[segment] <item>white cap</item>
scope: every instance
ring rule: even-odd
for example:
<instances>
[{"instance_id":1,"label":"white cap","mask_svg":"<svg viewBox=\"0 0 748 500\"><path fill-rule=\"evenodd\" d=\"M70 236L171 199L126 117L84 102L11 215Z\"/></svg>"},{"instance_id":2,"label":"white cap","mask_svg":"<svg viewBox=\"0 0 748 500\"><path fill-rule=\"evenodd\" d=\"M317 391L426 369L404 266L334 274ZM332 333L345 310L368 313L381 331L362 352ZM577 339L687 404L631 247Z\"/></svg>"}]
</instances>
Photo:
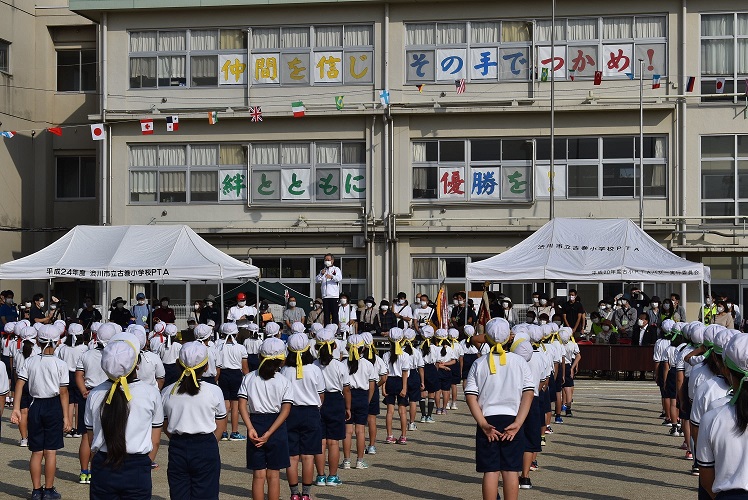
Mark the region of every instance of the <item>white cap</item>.
<instances>
[{"instance_id":1,"label":"white cap","mask_svg":"<svg viewBox=\"0 0 748 500\"><path fill-rule=\"evenodd\" d=\"M743 334L737 330L729 329L725 329L719 331L714 338L714 347L716 351L720 354L723 352L724 348L732 337L736 334Z\"/></svg>"},{"instance_id":2,"label":"white cap","mask_svg":"<svg viewBox=\"0 0 748 500\"><path fill-rule=\"evenodd\" d=\"M392 341L397 342L403 339L404 337L403 329L396 327L390 329L389 334L389 340ZM446 334L446 329L445 332Z\"/></svg>"},{"instance_id":3,"label":"white cap","mask_svg":"<svg viewBox=\"0 0 748 500\"><path fill-rule=\"evenodd\" d=\"M421 334L424 339L428 339L433 337L435 333L434 328L430 325L424 325L426 326L421 327Z\"/></svg>"},{"instance_id":4,"label":"white cap","mask_svg":"<svg viewBox=\"0 0 748 500\"><path fill-rule=\"evenodd\" d=\"M265 333L266 337L273 337L278 335L280 331L280 326L275 322L269 322L269 323L265 325Z\"/></svg>"},{"instance_id":5,"label":"white cap","mask_svg":"<svg viewBox=\"0 0 748 500\"><path fill-rule=\"evenodd\" d=\"M471 325L465 325L463 329L464 333L469 337L474 335L475 333L475 328Z\"/></svg>"},{"instance_id":6,"label":"white cap","mask_svg":"<svg viewBox=\"0 0 748 500\"><path fill-rule=\"evenodd\" d=\"M23 329L30 326L30 323L26 320L21 320L16 323L15 324L14 330L14 334L19 337L21 337L21 336Z\"/></svg>"},{"instance_id":7,"label":"white cap","mask_svg":"<svg viewBox=\"0 0 748 500\"><path fill-rule=\"evenodd\" d=\"M309 345L309 340L304 333L294 333L287 338L287 344L289 351L293 351L296 352L305 350Z\"/></svg>"},{"instance_id":8,"label":"white cap","mask_svg":"<svg viewBox=\"0 0 748 500\"><path fill-rule=\"evenodd\" d=\"M439 328L435 331L434 336L438 339L444 339L448 338L449 334L448 335L448 330Z\"/></svg>"},{"instance_id":9,"label":"white cap","mask_svg":"<svg viewBox=\"0 0 748 500\"><path fill-rule=\"evenodd\" d=\"M684 323L682 327L681 328L681 333L685 339L690 340L690 336L692 328L692 327L691 323Z\"/></svg>"},{"instance_id":10,"label":"white cap","mask_svg":"<svg viewBox=\"0 0 748 500\"><path fill-rule=\"evenodd\" d=\"M51 325L47 324L42 326L39 330L37 335L37 339L42 342L56 342L60 339L61 333L59 329L55 325Z\"/></svg>"},{"instance_id":11,"label":"white cap","mask_svg":"<svg viewBox=\"0 0 748 500\"><path fill-rule=\"evenodd\" d=\"M124 334L130 334L136 337L139 343L139 348L142 352L146 344L147 338L145 330L142 326L138 325L128 325L131 326L137 326L140 328L134 328L130 329L129 326L127 330ZM116 339L118 335L123 335L121 334L116 334L115 337Z\"/></svg>"},{"instance_id":12,"label":"white cap","mask_svg":"<svg viewBox=\"0 0 748 500\"><path fill-rule=\"evenodd\" d=\"M129 324L124 332L129 333L135 334L136 331L142 331L143 336L145 336L145 329L142 325L134 324Z\"/></svg>"},{"instance_id":13,"label":"white cap","mask_svg":"<svg viewBox=\"0 0 748 500\"><path fill-rule=\"evenodd\" d=\"M61 320L56 320L53 324L54 324L54 326L58 328L61 332L65 332L67 325L65 321Z\"/></svg>"},{"instance_id":14,"label":"white cap","mask_svg":"<svg viewBox=\"0 0 748 500\"><path fill-rule=\"evenodd\" d=\"M411 341L415 339L416 337L416 331L410 328L406 328L405 330L404 328L403 334L405 339Z\"/></svg>"},{"instance_id":15,"label":"white cap","mask_svg":"<svg viewBox=\"0 0 748 500\"><path fill-rule=\"evenodd\" d=\"M167 325L163 322L157 322L159 323L155 323L152 330L154 334L159 334L164 332Z\"/></svg>"},{"instance_id":16,"label":"white cap","mask_svg":"<svg viewBox=\"0 0 748 500\"><path fill-rule=\"evenodd\" d=\"M349 325L345 323L339 325L339 332L342 333L348 333L350 329Z\"/></svg>"},{"instance_id":17,"label":"white cap","mask_svg":"<svg viewBox=\"0 0 748 500\"><path fill-rule=\"evenodd\" d=\"M558 332L560 331L560 327L556 323L552 322L548 324L550 328L553 333Z\"/></svg>"},{"instance_id":18,"label":"white cap","mask_svg":"<svg viewBox=\"0 0 748 500\"><path fill-rule=\"evenodd\" d=\"M179 359L182 365L189 368L193 368L205 361L208 356L208 352L207 347L202 342L194 341L185 343L182 347L179 354Z\"/></svg>"},{"instance_id":19,"label":"white cap","mask_svg":"<svg viewBox=\"0 0 748 500\"><path fill-rule=\"evenodd\" d=\"M528 363L532 357L533 353L533 348L531 344L527 339L523 338L519 338L514 341L511 346L510 351L520 356L525 359Z\"/></svg>"},{"instance_id":20,"label":"white cap","mask_svg":"<svg viewBox=\"0 0 748 500\"><path fill-rule=\"evenodd\" d=\"M703 339L703 343L707 343L714 344L714 339L717 333L722 330L726 328L724 326L716 324L711 324L704 328Z\"/></svg>"},{"instance_id":21,"label":"white cap","mask_svg":"<svg viewBox=\"0 0 748 500\"><path fill-rule=\"evenodd\" d=\"M24 327L20 335L21 339L25 341L28 340L32 340L36 339L38 333L36 328L29 326L25 326L27 327Z\"/></svg>"},{"instance_id":22,"label":"white cap","mask_svg":"<svg viewBox=\"0 0 748 500\"><path fill-rule=\"evenodd\" d=\"M303 323L299 322L294 322L291 326L291 331L294 333L304 333L305 331L305 327Z\"/></svg>"},{"instance_id":23,"label":"white cap","mask_svg":"<svg viewBox=\"0 0 748 500\"><path fill-rule=\"evenodd\" d=\"M31 326L37 330L37 332L45 325L42 323L36 322L38 323L35 323Z\"/></svg>"},{"instance_id":24,"label":"white cap","mask_svg":"<svg viewBox=\"0 0 748 500\"><path fill-rule=\"evenodd\" d=\"M253 322L251 322L247 325L247 329L250 331L255 332L259 332L259 325Z\"/></svg>"},{"instance_id":25,"label":"white cap","mask_svg":"<svg viewBox=\"0 0 748 500\"><path fill-rule=\"evenodd\" d=\"M728 359L741 370L745 373L748 372L748 334L743 334L739 335L734 335L727 344L724 349L723 357Z\"/></svg>"},{"instance_id":26,"label":"white cap","mask_svg":"<svg viewBox=\"0 0 748 500\"><path fill-rule=\"evenodd\" d=\"M348 337L347 341L348 345L353 346L354 348L358 346L360 347L361 345L366 343L365 340L361 334L353 334Z\"/></svg>"},{"instance_id":27,"label":"white cap","mask_svg":"<svg viewBox=\"0 0 748 500\"><path fill-rule=\"evenodd\" d=\"M211 319L208 319L206 323L206 324L212 328L216 327L215 326L215 321Z\"/></svg>"},{"instance_id":28,"label":"white cap","mask_svg":"<svg viewBox=\"0 0 748 500\"><path fill-rule=\"evenodd\" d=\"M324 326L321 324L316 322L311 324L310 330L312 333L312 334L316 336L317 333L323 329L324 329Z\"/></svg>"},{"instance_id":29,"label":"white cap","mask_svg":"<svg viewBox=\"0 0 748 500\"><path fill-rule=\"evenodd\" d=\"M165 327L165 331L166 335L171 336L176 336L178 332L178 329L176 325L172 323L167 323Z\"/></svg>"},{"instance_id":30,"label":"white cap","mask_svg":"<svg viewBox=\"0 0 748 500\"><path fill-rule=\"evenodd\" d=\"M208 338L213 334L213 329L206 324L197 324L194 330L194 335L196 340L203 341Z\"/></svg>"},{"instance_id":31,"label":"white cap","mask_svg":"<svg viewBox=\"0 0 748 500\"><path fill-rule=\"evenodd\" d=\"M90 331L96 333L102 324L101 322L92 322L92 324L90 326Z\"/></svg>"},{"instance_id":32,"label":"white cap","mask_svg":"<svg viewBox=\"0 0 748 500\"><path fill-rule=\"evenodd\" d=\"M448 331L448 336L453 339L455 339L459 338L459 332L458 330L454 328L450 328Z\"/></svg>"},{"instance_id":33,"label":"white cap","mask_svg":"<svg viewBox=\"0 0 748 500\"><path fill-rule=\"evenodd\" d=\"M331 329L325 328L318 332L316 338L318 342L328 342L334 340L335 336L334 332Z\"/></svg>"},{"instance_id":34,"label":"white cap","mask_svg":"<svg viewBox=\"0 0 748 500\"><path fill-rule=\"evenodd\" d=\"M100 326L97 332L97 341L105 345L118 333L116 329L109 323L105 323Z\"/></svg>"},{"instance_id":35,"label":"white cap","mask_svg":"<svg viewBox=\"0 0 748 500\"><path fill-rule=\"evenodd\" d=\"M562 342L565 343L569 342L570 339L572 335L572 329L569 327L562 327L559 331L559 337Z\"/></svg>"},{"instance_id":36,"label":"white cap","mask_svg":"<svg viewBox=\"0 0 748 500\"><path fill-rule=\"evenodd\" d=\"M10 334L10 333L14 333L15 325L18 323L14 322L7 322L4 327L4 332Z\"/></svg>"},{"instance_id":37,"label":"white cap","mask_svg":"<svg viewBox=\"0 0 748 500\"><path fill-rule=\"evenodd\" d=\"M539 343L543 338L543 329L538 325L528 325L527 329L530 340L535 343Z\"/></svg>"},{"instance_id":38,"label":"white cap","mask_svg":"<svg viewBox=\"0 0 748 500\"><path fill-rule=\"evenodd\" d=\"M691 327L690 334L690 338L692 343L696 345L701 345L704 341L704 331L706 327L703 323L699 322L699 324Z\"/></svg>"},{"instance_id":39,"label":"white cap","mask_svg":"<svg viewBox=\"0 0 748 500\"><path fill-rule=\"evenodd\" d=\"M269 357L278 356L285 353L286 347L282 340L272 337L264 340L260 347L260 355L264 357Z\"/></svg>"},{"instance_id":40,"label":"white cap","mask_svg":"<svg viewBox=\"0 0 748 500\"><path fill-rule=\"evenodd\" d=\"M519 323L512 327L511 328L511 333L515 335L516 336L523 337L527 338L529 334L528 333L528 324L523 323Z\"/></svg>"},{"instance_id":41,"label":"white cap","mask_svg":"<svg viewBox=\"0 0 748 500\"><path fill-rule=\"evenodd\" d=\"M68 328L68 334L72 335L73 336L78 336L82 334L84 330L82 325L78 323L71 323Z\"/></svg>"},{"instance_id":42,"label":"white cap","mask_svg":"<svg viewBox=\"0 0 748 500\"><path fill-rule=\"evenodd\" d=\"M544 325L539 325L542 331L543 337L543 339L547 338L554 333L554 329L551 327L556 324L554 323L548 323Z\"/></svg>"},{"instance_id":43,"label":"white cap","mask_svg":"<svg viewBox=\"0 0 748 500\"><path fill-rule=\"evenodd\" d=\"M224 335L234 335L238 334L238 326L233 322L224 322L226 323L222 323L220 329L220 333Z\"/></svg>"},{"instance_id":44,"label":"white cap","mask_svg":"<svg viewBox=\"0 0 748 500\"><path fill-rule=\"evenodd\" d=\"M366 345L370 345L373 344L373 335L369 332L362 332L361 336Z\"/></svg>"},{"instance_id":45,"label":"white cap","mask_svg":"<svg viewBox=\"0 0 748 500\"><path fill-rule=\"evenodd\" d=\"M670 319L666 319L662 322L661 327L661 329L667 334L669 334L672 329L675 325L676 324L674 320Z\"/></svg>"},{"instance_id":46,"label":"white cap","mask_svg":"<svg viewBox=\"0 0 748 500\"><path fill-rule=\"evenodd\" d=\"M138 339L133 335L128 333L120 333L115 335L102 351L101 366L103 370L111 380L116 380L122 377L126 377L135 369L140 351Z\"/></svg>"},{"instance_id":47,"label":"white cap","mask_svg":"<svg viewBox=\"0 0 748 500\"><path fill-rule=\"evenodd\" d=\"M123 330L121 326L117 323L112 322L108 322L104 324L110 325L114 328L117 333L121 333Z\"/></svg>"},{"instance_id":48,"label":"white cap","mask_svg":"<svg viewBox=\"0 0 748 500\"><path fill-rule=\"evenodd\" d=\"M510 327L508 322L502 318L493 318L486 323L485 327L486 331L486 335L492 339L494 343L500 344L504 344L510 336Z\"/></svg>"}]
</instances>

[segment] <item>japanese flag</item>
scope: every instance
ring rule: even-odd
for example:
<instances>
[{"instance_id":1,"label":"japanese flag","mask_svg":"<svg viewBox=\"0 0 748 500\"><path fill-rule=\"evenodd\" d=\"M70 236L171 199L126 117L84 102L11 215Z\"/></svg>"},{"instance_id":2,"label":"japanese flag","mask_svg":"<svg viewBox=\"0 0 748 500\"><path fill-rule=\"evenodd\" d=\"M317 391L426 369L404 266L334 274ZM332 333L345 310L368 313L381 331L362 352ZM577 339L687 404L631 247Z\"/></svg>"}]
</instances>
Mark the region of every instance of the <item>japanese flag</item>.
<instances>
[{"instance_id":1,"label":"japanese flag","mask_svg":"<svg viewBox=\"0 0 748 500\"><path fill-rule=\"evenodd\" d=\"M141 131L143 135L152 135L154 131L153 126L153 120L151 119L143 119L145 120L140 120L141 126Z\"/></svg>"},{"instance_id":2,"label":"japanese flag","mask_svg":"<svg viewBox=\"0 0 748 500\"><path fill-rule=\"evenodd\" d=\"M100 123L98 124L93 124L90 126L91 130L92 139L96 141L104 140L105 136L104 125Z\"/></svg>"},{"instance_id":3,"label":"japanese flag","mask_svg":"<svg viewBox=\"0 0 748 500\"><path fill-rule=\"evenodd\" d=\"M716 81L716 93L720 94L724 93L725 83L725 78L717 78Z\"/></svg>"},{"instance_id":4,"label":"japanese flag","mask_svg":"<svg viewBox=\"0 0 748 500\"><path fill-rule=\"evenodd\" d=\"M179 120L178 116L174 115L175 116L167 116L166 119L166 130L169 132L173 132L178 130L179 128Z\"/></svg>"}]
</instances>

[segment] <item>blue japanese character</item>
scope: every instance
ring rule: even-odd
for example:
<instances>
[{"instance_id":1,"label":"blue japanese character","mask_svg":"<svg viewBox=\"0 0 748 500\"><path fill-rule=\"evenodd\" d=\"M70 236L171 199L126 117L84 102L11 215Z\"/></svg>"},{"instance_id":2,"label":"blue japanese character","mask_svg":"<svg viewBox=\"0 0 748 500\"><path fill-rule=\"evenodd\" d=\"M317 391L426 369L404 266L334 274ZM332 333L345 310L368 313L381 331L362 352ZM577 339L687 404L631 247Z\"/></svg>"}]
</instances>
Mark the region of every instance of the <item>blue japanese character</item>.
<instances>
[{"instance_id":1,"label":"blue japanese character","mask_svg":"<svg viewBox=\"0 0 748 500\"><path fill-rule=\"evenodd\" d=\"M516 67L517 61L522 65L526 65L528 60L524 57L524 53L521 51L515 53L503 55L502 59L507 61L511 59L511 73L515 75L519 75L522 70Z\"/></svg>"},{"instance_id":2,"label":"blue japanese character","mask_svg":"<svg viewBox=\"0 0 748 500\"><path fill-rule=\"evenodd\" d=\"M473 176L473 180L471 193L478 195L492 195L498 184L495 178L495 174L492 170L487 172L474 172Z\"/></svg>"},{"instance_id":3,"label":"blue japanese character","mask_svg":"<svg viewBox=\"0 0 748 500\"><path fill-rule=\"evenodd\" d=\"M486 52L481 52L480 57L481 55L479 64L475 65L474 69L478 70L479 68L481 71L481 75L484 76L488 75L489 69L491 67L497 67L498 63L494 61L490 61L491 53L490 51L484 51Z\"/></svg>"},{"instance_id":4,"label":"blue japanese character","mask_svg":"<svg viewBox=\"0 0 748 500\"><path fill-rule=\"evenodd\" d=\"M453 75L458 73L462 70L464 63L463 59L457 55L451 55L446 57L442 60L440 64L442 70L446 72L450 70L454 64L458 65L456 69L449 73Z\"/></svg>"},{"instance_id":5,"label":"blue japanese character","mask_svg":"<svg viewBox=\"0 0 748 500\"><path fill-rule=\"evenodd\" d=\"M426 61L427 53L416 53L412 55L413 61L409 66L416 68L416 75L419 77L425 77L426 75L422 68L426 65L431 63L427 59Z\"/></svg>"}]
</instances>

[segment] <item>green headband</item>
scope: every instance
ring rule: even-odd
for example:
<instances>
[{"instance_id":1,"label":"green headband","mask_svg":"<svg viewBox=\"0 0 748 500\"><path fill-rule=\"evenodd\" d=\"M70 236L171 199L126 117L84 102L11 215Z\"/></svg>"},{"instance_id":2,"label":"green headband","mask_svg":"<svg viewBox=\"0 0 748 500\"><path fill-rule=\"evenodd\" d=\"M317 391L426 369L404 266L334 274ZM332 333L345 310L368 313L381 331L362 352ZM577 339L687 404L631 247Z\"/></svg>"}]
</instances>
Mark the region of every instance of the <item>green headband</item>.
<instances>
[{"instance_id":1,"label":"green headband","mask_svg":"<svg viewBox=\"0 0 748 500\"><path fill-rule=\"evenodd\" d=\"M730 400L730 404L734 405L743 387L744 382L748 382L748 370L742 369L728 357L724 357L724 361L726 366L732 370L743 374L740 384L737 391L734 391L732 399Z\"/></svg>"},{"instance_id":2,"label":"green headband","mask_svg":"<svg viewBox=\"0 0 748 500\"><path fill-rule=\"evenodd\" d=\"M702 345L707 348L707 349L703 355L703 358L706 359L709 357L714 350L714 342L704 341Z\"/></svg>"}]
</instances>

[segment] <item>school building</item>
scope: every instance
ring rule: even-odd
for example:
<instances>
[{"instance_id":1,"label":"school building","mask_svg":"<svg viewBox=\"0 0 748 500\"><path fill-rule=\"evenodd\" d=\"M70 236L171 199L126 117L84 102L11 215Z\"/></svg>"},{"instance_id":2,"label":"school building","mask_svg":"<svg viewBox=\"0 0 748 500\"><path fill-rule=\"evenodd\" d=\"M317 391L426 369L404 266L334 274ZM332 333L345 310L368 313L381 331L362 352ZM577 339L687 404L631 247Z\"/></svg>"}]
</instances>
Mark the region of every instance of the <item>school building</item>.
<instances>
[{"instance_id":1,"label":"school building","mask_svg":"<svg viewBox=\"0 0 748 500\"><path fill-rule=\"evenodd\" d=\"M552 27L552 0L443 2L370 1L206 0L70 0L68 16L92 34L80 54L95 40L98 94L75 94L75 133L54 137L44 159L35 159L36 174L45 178L46 216L32 221L34 225L87 223L122 224L188 224L214 245L261 268L263 280L280 281L299 293L316 297L314 280L325 252L332 252L345 275L343 288L355 298L421 291L433 296L443 280L450 291L483 286L465 283L465 264L499 253L525 238L549 219L552 205L556 217L640 218L639 178L643 178L644 229L674 253L712 266L713 290L726 292L739 304L748 303L748 253L744 249L748 211L748 6L739 1L594 2L581 0L559 3ZM53 169L68 152L95 158L95 196L91 199L80 162L78 196L52 197ZM215 283L159 283L159 293L183 304L217 291ZM622 284L556 283L556 289L576 288L587 307L622 289ZM696 319L698 289L677 283L645 287L645 292L662 296L675 291L687 296L689 320ZM26 48L28 30L13 24L0 38L8 38L11 66ZM525 302L537 284L503 284L515 303ZM49 115L67 95L49 91L37 111ZM550 194L551 109L555 117L553 200ZM4 255L16 255L40 248L42 237L32 246L11 245ZM90 123L104 123L105 140L91 141ZM59 52L52 31L43 51L48 61ZM643 81L643 152L639 150L641 77ZM134 296L136 288L113 284L112 295ZM36 68L53 87L54 65ZM29 153L3 169L21 170ZM28 87L43 85L32 73ZM81 143L57 144L72 135Z\"/></svg>"}]
</instances>

